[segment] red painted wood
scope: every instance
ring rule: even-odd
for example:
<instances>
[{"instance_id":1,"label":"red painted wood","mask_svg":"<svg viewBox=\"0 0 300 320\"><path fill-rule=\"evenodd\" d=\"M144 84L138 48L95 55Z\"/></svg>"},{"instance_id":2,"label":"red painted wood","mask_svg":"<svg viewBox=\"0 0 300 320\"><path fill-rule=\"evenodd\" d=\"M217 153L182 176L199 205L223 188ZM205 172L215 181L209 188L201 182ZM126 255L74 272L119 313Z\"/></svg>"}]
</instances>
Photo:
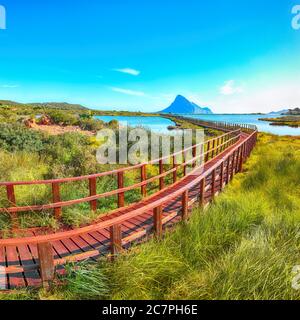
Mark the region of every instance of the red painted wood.
<instances>
[{"instance_id":1,"label":"red painted wood","mask_svg":"<svg viewBox=\"0 0 300 320\"><path fill-rule=\"evenodd\" d=\"M96 180L97 182L96 178L89 178L89 192L90 196L93 196L97 194L97 185ZM92 211L97 211L97 200L94 200L90 201L90 207Z\"/></svg>"},{"instance_id":2,"label":"red painted wood","mask_svg":"<svg viewBox=\"0 0 300 320\"><path fill-rule=\"evenodd\" d=\"M111 247L111 251L112 259L114 259L116 255L120 253L122 250L122 238L121 225L117 224L110 227L110 233Z\"/></svg>"},{"instance_id":3,"label":"red painted wood","mask_svg":"<svg viewBox=\"0 0 300 320\"><path fill-rule=\"evenodd\" d=\"M163 178L162 176L159 180L159 186L160 190L163 190L165 186L164 176ZM159 162L159 173L160 175L164 173L164 169L163 162L161 159Z\"/></svg>"},{"instance_id":4,"label":"red painted wood","mask_svg":"<svg viewBox=\"0 0 300 320\"><path fill-rule=\"evenodd\" d=\"M147 180L147 174L146 167L147 169L146 165L143 165L141 168L141 182L143 182ZM144 196L144 199L147 195L147 187L146 185L142 185L141 188L141 192L143 198Z\"/></svg>"},{"instance_id":5,"label":"red painted wood","mask_svg":"<svg viewBox=\"0 0 300 320\"><path fill-rule=\"evenodd\" d=\"M154 229L155 236L158 238L161 238L162 234L162 208L161 206L153 209L153 213Z\"/></svg>"},{"instance_id":6,"label":"red painted wood","mask_svg":"<svg viewBox=\"0 0 300 320\"><path fill-rule=\"evenodd\" d=\"M123 172L119 172L117 176L118 178L118 189L123 189L124 187L124 174ZM119 208L124 207L125 203L124 196L124 192L118 194L118 206Z\"/></svg>"},{"instance_id":7,"label":"red painted wood","mask_svg":"<svg viewBox=\"0 0 300 320\"><path fill-rule=\"evenodd\" d=\"M53 203L57 203L61 201L60 194L60 187L59 183L54 183L53 182L52 187ZM56 207L58 208L54 208L54 212L55 216L56 219L60 219L62 211L61 207Z\"/></svg>"}]
</instances>

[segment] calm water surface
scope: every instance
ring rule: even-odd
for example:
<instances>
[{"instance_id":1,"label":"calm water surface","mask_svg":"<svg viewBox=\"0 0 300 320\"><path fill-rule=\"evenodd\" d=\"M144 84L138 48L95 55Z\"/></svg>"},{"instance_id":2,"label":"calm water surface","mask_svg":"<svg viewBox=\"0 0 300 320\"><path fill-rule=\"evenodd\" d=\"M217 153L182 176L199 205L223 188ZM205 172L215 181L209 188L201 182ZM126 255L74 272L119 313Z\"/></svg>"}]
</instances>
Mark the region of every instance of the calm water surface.
<instances>
[{"instance_id":1,"label":"calm water surface","mask_svg":"<svg viewBox=\"0 0 300 320\"><path fill-rule=\"evenodd\" d=\"M243 115L233 114L224 114L202 115L193 115L187 114L183 116L185 116L203 120L219 121L223 121L241 124L249 124L256 125L259 131L264 132L270 133L278 135L291 135L295 136L300 135L300 128L292 128L284 126L271 126L269 122L263 121L259 121L258 118L275 117L281 116L277 114L267 115L249 115L241 114ZM168 132L167 126L174 125L174 122L168 119L159 116L155 117L145 117L139 116L135 117L129 116L97 116L97 118L105 122L108 122L112 120L117 120L121 122L127 122L129 126L135 127L136 126L142 126L150 129L157 132L161 132L165 133Z\"/></svg>"}]
</instances>

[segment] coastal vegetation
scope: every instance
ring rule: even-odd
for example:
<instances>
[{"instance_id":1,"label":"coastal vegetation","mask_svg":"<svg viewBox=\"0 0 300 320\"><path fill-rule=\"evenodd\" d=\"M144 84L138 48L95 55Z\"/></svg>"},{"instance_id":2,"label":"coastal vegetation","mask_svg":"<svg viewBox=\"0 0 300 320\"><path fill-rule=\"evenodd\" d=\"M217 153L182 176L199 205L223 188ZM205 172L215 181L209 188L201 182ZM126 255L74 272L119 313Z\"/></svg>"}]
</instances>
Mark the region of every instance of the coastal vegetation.
<instances>
[{"instance_id":1,"label":"coastal vegetation","mask_svg":"<svg viewBox=\"0 0 300 320\"><path fill-rule=\"evenodd\" d=\"M293 268L300 264L298 254L300 246L299 230L300 214L300 192L299 188L300 154L300 137L282 137L264 134L260 134L258 144L246 165L242 174L238 174L234 180L206 211L195 208L189 221L167 232L161 242L153 239L124 253L113 264L103 260L94 264L83 263L75 267L69 264L67 275L62 278L63 285L52 287L50 291L38 290L20 290L0 296L4 299L216 299L300 299L300 292L292 288Z\"/></svg>"},{"instance_id":2,"label":"coastal vegetation","mask_svg":"<svg viewBox=\"0 0 300 320\"><path fill-rule=\"evenodd\" d=\"M270 125L275 126L286 126L293 127L297 128L300 127L300 116L283 116L285 117L271 118L263 118L258 120L271 122Z\"/></svg>"}]
</instances>

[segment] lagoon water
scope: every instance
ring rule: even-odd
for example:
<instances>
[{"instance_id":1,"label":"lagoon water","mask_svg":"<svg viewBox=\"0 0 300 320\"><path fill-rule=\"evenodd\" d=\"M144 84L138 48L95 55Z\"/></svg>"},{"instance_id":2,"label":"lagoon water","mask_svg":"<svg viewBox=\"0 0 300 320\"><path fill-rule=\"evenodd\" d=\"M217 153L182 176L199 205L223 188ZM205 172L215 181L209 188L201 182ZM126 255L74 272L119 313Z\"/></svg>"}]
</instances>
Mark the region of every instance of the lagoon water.
<instances>
[{"instance_id":1,"label":"lagoon water","mask_svg":"<svg viewBox=\"0 0 300 320\"><path fill-rule=\"evenodd\" d=\"M203 120L220 121L242 124L248 124L257 125L259 132L265 132L274 134L279 135L290 135L295 136L300 135L300 128L293 128L285 126L271 126L269 122L263 121L259 121L258 118L275 117L280 117L279 114L266 115L240 114L223 114L201 115L196 115L186 114L182 116L190 117ZM170 131L166 128L171 125L174 125L173 121L159 116L155 117L145 117L139 116L135 117L129 116L97 116L97 118L105 122L108 122L112 120L125 121L129 124L128 125L133 127L140 126L145 127L157 132L161 132L165 133Z\"/></svg>"},{"instance_id":2,"label":"lagoon water","mask_svg":"<svg viewBox=\"0 0 300 320\"><path fill-rule=\"evenodd\" d=\"M169 125L170 126L174 126L175 124L174 122L168 119L159 116L155 117L132 116L97 116L94 118L96 118L105 122L109 122L112 120L118 120L116 121L127 123L128 126L133 127L144 127L153 131L157 132L166 133L171 132L167 129Z\"/></svg>"}]
</instances>

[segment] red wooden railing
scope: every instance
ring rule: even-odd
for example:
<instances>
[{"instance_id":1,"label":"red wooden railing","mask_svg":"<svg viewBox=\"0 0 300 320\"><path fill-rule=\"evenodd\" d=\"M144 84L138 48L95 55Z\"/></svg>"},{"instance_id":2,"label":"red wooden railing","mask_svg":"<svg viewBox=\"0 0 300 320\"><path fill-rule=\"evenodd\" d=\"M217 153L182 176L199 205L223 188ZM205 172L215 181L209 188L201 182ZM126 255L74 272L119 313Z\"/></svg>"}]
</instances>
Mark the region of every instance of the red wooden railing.
<instances>
[{"instance_id":1,"label":"red wooden railing","mask_svg":"<svg viewBox=\"0 0 300 320\"><path fill-rule=\"evenodd\" d=\"M241 130L234 125L234 130L226 133L220 136L202 143L183 150L166 157L133 166L86 176L47 180L33 181L0 182L0 187L5 187L7 192L7 199L10 206L5 208L0 208L0 213L10 213L15 228L17 225L17 217L16 213L21 212L26 212L39 211L53 209L54 214L57 219L61 216L62 208L86 202L89 202L92 210L97 211L97 200L102 198L109 197L116 195L118 198L118 208L126 206L124 199L125 192L140 188L142 197L147 196L147 185L158 180L160 191L168 187L165 183L165 178L172 174L174 184L177 180L177 171L182 167L184 171L184 176L186 176L186 168L190 165L195 168L197 162L201 158L206 162L225 150L232 145L237 142L240 137ZM15 194L15 187L20 186L32 186L35 185L52 185L52 196L53 202L48 204L40 205L36 205L18 206ZM60 189L61 184L69 183L84 180L88 180L89 184L89 196L77 199L64 201L61 200ZM100 194L97 194L97 178L107 176L116 176L118 189ZM126 187L124 187L124 173L130 171L140 169L140 182ZM147 178L147 166L155 164L159 164L159 174L151 178ZM164 160L173 159L173 168L164 172ZM175 160L181 154L185 160L182 164L177 164ZM202 154L196 156L196 149L200 147L203 150L207 150ZM193 158L189 160L186 159L186 154L192 150ZM227 124L226 130L231 129Z\"/></svg>"},{"instance_id":2,"label":"red wooden railing","mask_svg":"<svg viewBox=\"0 0 300 320\"><path fill-rule=\"evenodd\" d=\"M157 238L162 236L163 225L171 219L162 215L164 205L175 199L181 198L181 216L184 221L188 218L190 204L189 199L189 193L194 187L199 190L197 200L200 206L204 206L209 201L213 200L216 194L222 190L224 186L232 180L235 173L242 171L243 165L255 145L257 138L257 131L255 127L245 126L240 128L234 125L210 123L207 126L228 132L223 135L205 142L205 153L199 156L193 152L193 158L184 162L181 166L191 165L193 169L187 176L193 179L188 179L186 183L182 184L183 178L176 182L175 174L179 167L175 164L172 169L162 173L164 167L160 165L160 174L148 180L146 175L147 163L136 166L88 176L54 180L27 182L4 182L0 185L6 188L8 199L15 205L8 208L2 208L0 212L8 212L14 216L17 212L28 211L29 207L17 207L13 186L39 184L52 184L53 199L59 202L41 206L29 206L31 210L40 210L52 208L59 217L61 208L77 203L90 202L92 209L96 210L96 201L104 196L118 195L118 206L124 207L124 193L134 188L140 188L142 196L146 197L146 187L152 181L159 179L161 191L147 198L152 201L145 201L143 207L135 207L134 203L127 207L123 214L116 216L112 215L110 219L104 221L96 222L91 225L72 230L39 236L0 240L0 248L24 246L37 246L39 262L32 266L13 266L4 268L7 274L22 272L39 268L44 285L54 278L54 267L70 261L77 261L97 255L97 250L69 256L55 260L53 259L52 243L57 240L61 241L92 232L106 229L110 229L110 247L112 257L119 253L124 244L128 243L141 236L140 232L124 238L121 231L121 225L133 218L139 217L149 210L153 210L153 231ZM99 195L93 194L85 198L62 202L59 198L59 184L88 179L91 193L95 193L96 187L95 179L108 174L113 174L117 176L119 189ZM124 171L140 168L142 182L128 187L123 187L123 177ZM197 171L199 167L195 165L199 159L205 160L207 164L206 169L201 173ZM172 175L174 179L172 186L167 186L160 180L167 175ZM187 119L195 123L200 124L199 120ZM164 192L166 188L172 189L172 193ZM160 164L163 159L152 162Z\"/></svg>"}]
</instances>

